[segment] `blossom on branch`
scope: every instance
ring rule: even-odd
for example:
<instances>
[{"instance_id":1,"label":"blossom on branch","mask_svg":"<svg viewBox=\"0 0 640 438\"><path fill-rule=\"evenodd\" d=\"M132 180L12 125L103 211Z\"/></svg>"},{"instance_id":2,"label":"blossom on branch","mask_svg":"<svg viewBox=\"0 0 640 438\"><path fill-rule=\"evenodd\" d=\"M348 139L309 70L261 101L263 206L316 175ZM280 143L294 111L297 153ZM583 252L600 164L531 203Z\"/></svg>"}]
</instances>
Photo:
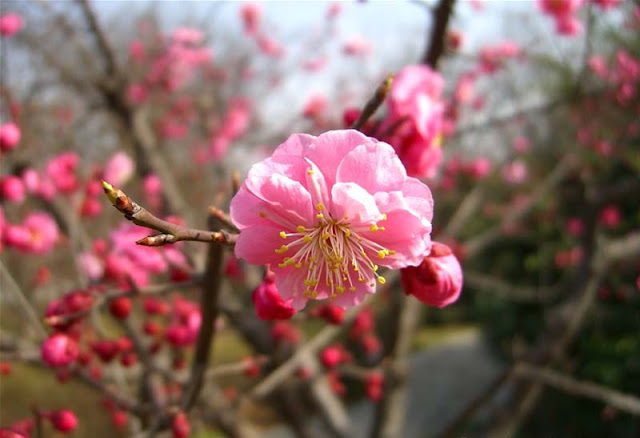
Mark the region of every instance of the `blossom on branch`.
<instances>
[{"instance_id":1,"label":"blossom on branch","mask_svg":"<svg viewBox=\"0 0 640 438\"><path fill-rule=\"evenodd\" d=\"M366 295L375 292L377 283L384 284L386 279L379 273L379 267L398 268L418 265L429 252L433 201L429 188L417 179L410 177L391 146L353 130L329 131L317 137L295 133L276 149L272 156L253 166L241 188L231 202L231 219L240 231L235 248L236 256L252 264L271 264L280 296L296 310L303 308L309 299L333 298L336 305L345 308L359 304Z\"/></svg>"},{"instance_id":2,"label":"blossom on branch","mask_svg":"<svg viewBox=\"0 0 640 438\"><path fill-rule=\"evenodd\" d=\"M401 280L405 293L412 295L421 301L436 307L444 307L451 304L457 300L462 290L463 276L461 267L459 262L449 247L438 242L433 242L431 252L418 267L407 267L401 271Z\"/></svg>"}]
</instances>

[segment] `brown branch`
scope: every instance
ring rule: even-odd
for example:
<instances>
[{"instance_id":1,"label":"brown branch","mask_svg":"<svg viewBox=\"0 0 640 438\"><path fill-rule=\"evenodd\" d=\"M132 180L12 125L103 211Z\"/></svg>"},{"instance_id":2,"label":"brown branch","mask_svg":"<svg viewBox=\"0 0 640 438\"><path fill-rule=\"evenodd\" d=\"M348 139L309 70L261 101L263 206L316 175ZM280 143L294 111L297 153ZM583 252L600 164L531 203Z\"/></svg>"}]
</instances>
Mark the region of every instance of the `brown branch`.
<instances>
[{"instance_id":1,"label":"brown branch","mask_svg":"<svg viewBox=\"0 0 640 438\"><path fill-rule=\"evenodd\" d=\"M108 183L103 181L103 186L105 193L111 202L120 212L124 214L125 218L140 226L146 227L161 232L162 234L146 237L136 242L141 245L148 246L160 246L181 241L197 241L211 243L227 244L234 245L237 235L229 233L223 230L219 231L208 231L190 228L163 220L157 217L133 201L121 190L115 188Z\"/></svg>"},{"instance_id":2,"label":"brown branch","mask_svg":"<svg viewBox=\"0 0 640 438\"><path fill-rule=\"evenodd\" d=\"M94 12L88 0L78 0L86 20L98 44L99 49L105 61L106 71L106 76L112 79L117 78L119 71L117 67L116 58L113 50L109 43L103 30L99 24Z\"/></svg>"},{"instance_id":3,"label":"brown branch","mask_svg":"<svg viewBox=\"0 0 640 438\"><path fill-rule=\"evenodd\" d=\"M433 9L433 18L434 22L428 41L428 46L427 50L423 56L421 62L430 66L435 69L444 51L447 28L453 11L455 0L440 0L435 9Z\"/></svg>"},{"instance_id":4,"label":"brown branch","mask_svg":"<svg viewBox=\"0 0 640 438\"><path fill-rule=\"evenodd\" d=\"M391 88L393 80L393 75L389 74L377 88L374 94L366 104L362 111L359 118L355 121L351 127L353 129L360 130L371 116L374 114L384 101Z\"/></svg>"},{"instance_id":5,"label":"brown branch","mask_svg":"<svg viewBox=\"0 0 640 438\"><path fill-rule=\"evenodd\" d=\"M224 248L220 245L209 245L206 268L202 283L202 288L200 304L202 315L200 330L197 340L190 375L189 382L185 385L185 389L181 403L182 410L187 411L193 406L197 399L203 384L204 376L210 360L210 355L215 332L215 323L219 312L218 299L221 287L223 274ZM215 218L210 218L210 228L216 228L220 225Z\"/></svg>"},{"instance_id":6,"label":"brown branch","mask_svg":"<svg viewBox=\"0 0 640 438\"><path fill-rule=\"evenodd\" d=\"M602 385L577 380L550 369L539 367L525 363L518 363L515 368L516 375L547 385L572 395L579 396L601 401L621 411L623 411L635 416L640 416L640 399L631 395L614 390Z\"/></svg>"},{"instance_id":7,"label":"brown branch","mask_svg":"<svg viewBox=\"0 0 640 438\"><path fill-rule=\"evenodd\" d=\"M464 280L466 285L492 293L511 301L522 302L548 302L556 296L563 289L558 286L537 288L520 285L510 284L495 277L476 272L464 270Z\"/></svg>"}]
</instances>

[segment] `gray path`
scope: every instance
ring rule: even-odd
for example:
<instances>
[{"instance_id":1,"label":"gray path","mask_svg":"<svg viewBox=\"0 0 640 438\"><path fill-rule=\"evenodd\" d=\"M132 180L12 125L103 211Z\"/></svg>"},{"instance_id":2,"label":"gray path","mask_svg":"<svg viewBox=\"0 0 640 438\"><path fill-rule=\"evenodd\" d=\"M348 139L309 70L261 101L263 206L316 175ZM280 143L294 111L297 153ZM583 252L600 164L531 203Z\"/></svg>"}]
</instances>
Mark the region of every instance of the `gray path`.
<instances>
[{"instance_id":1,"label":"gray path","mask_svg":"<svg viewBox=\"0 0 640 438\"><path fill-rule=\"evenodd\" d=\"M416 355L411 361L409 380L409 405L407 413L407 429L404 438L425 438L437 432L460 412L465 407L467 402L479 395L501 371L501 367L490 355L487 349L478 335L464 335L453 339ZM368 435L372 414L372 404L362 402L349 409L353 425L353 438L364 438ZM274 427L263 434L264 438L294 438L284 427Z\"/></svg>"}]
</instances>

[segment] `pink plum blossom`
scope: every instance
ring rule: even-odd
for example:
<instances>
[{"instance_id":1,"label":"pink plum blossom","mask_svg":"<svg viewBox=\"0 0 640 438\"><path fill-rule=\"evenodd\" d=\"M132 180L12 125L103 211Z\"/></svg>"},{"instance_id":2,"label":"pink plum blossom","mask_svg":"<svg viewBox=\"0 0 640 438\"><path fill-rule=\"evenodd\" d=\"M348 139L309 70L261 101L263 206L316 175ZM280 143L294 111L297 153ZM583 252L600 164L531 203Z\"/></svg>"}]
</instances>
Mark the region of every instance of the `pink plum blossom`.
<instances>
[{"instance_id":1,"label":"pink plum blossom","mask_svg":"<svg viewBox=\"0 0 640 438\"><path fill-rule=\"evenodd\" d=\"M73 411L69 410L59 410L43 415L50 420L53 427L57 430L63 433L67 433L72 431L77 428L78 422L77 418Z\"/></svg>"},{"instance_id":2,"label":"pink plum blossom","mask_svg":"<svg viewBox=\"0 0 640 438\"><path fill-rule=\"evenodd\" d=\"M462 290L463 278L462 270L458 260L449 247L438 242L433 242L431 252L418 267L406 267L401 272L401 280L405 293L412 295L421 301L436 307L444 307L451 304L457 300Z\"/></svg>"},{"instance_id":3,"label":"pink plum blossom","mask_svg":"<svg viewBox=\"0 0 640 438\"><path fill-rule=\"evenodd\" d=\"M281 58L284 54L284 47L276 40L272 37L267 35L258 35L257 40L258 46L263 54L273 58Z\"/></svg>"},{"instance_id":4,"label":"pink plum blossom","mask_svg":"<svg viewBox=\"0 0 640 438\"><path fill-rule=\"evenodd\" d=\"M339 15L343 8L343 4L342 4L338 2L333 2L328 6L327 10L327 14L326 15L328 20L334 19Z\"/></svg>"},{"instance_id":5,"label":"pink plum blossom","mask_svg":"<svg viewBox=\"0 0 640 438\"><path fill-rule=\"evenodd\" d=\"M135 164L131 157L126 153L121 151L116 153L109 159L105 165L103 173L103 179L114 185L119 187L124 185L132 177L135 170Z\"/></svg>"},{"instance_id":6,"label":"pink plum blossom","mask_svg":"<svg viewBox=\"0 0 640 438\"><path fill-rule=\"evenodd\" d=\"M19 177L12 175L8 175L0 178L0 199L2 199L14 203L19 204L23 202L25 198L25 187L22 181Z\"/></svg>"},{"instance_id":7,"label":"pink plum blossom","mask_svg":"<svg viewBox=\"0 0 640 438\"><path fill-rule=\"evenodd\" d=\"M382 125L382 130L392 130L391 135L383 139L393 146L400 159L406 167L409 175L419 177L434 177L442 159L442 151L440 147L444 106L441 99L444 82L441 76L427 66L417 65L412 65L404 68L396 75L387 101L389 113Z\"/></svg>"},{"instance_id":8,"label":"pink plum blossom","mask_svg":"<svg viewBox=\"0 0 640 438\"><path fill-rule=\"evenodd\" d=\"M79 352L77 342L70 337L62 333L56 333L44 340L41 347L41 356L43 361L50 366L55 367L60 367L65 366L75 361L78 357Z\"/></svg>"},{"instance_id":9,"label":"pink plum blossom","mask_svg":"<svg viewBox=\"0 0 640 438\"><path fill-rule=\"evenodd\" d=\"M65 152L52 159L47 163L45 171L48 178L59 192L64 193L69 193L75 191L79 184L78 179L75 173L80 159L76 153L72 152Z\"/></svg>"},{"instance_id":10,"label":"pink plum blossom","mask_svg":"<svg viewBox=\"0 0 640 438\"><path fill-rule=\"evenodd\" d=\"M282 299L275 284L275 280L272 273L268 273L252 294L252 298L258 317L264 320L285 319L289 319L296 312L291 306L292 298L286 301Z\"/></svg>"},{"instance_id":11,"label":"pink plum blossom","mask_svg":"<svg viewBox=\"0 0 640 438\"><path fill-rule=\"evenodd\" d=\"M304 107L303 112L304 117L313 119L317 118L323 114L326 110L328 105L327 99L324 95L318 94L313 94L307 101Z\"/></svg>"},{"instance_id":12,"label":"pink plum blossom","mask_svg":"<svg viewBox=\"0 0 640 438\"><path fill-rule=\"evenodd\" d=\"M172 35L172 40L174 43L186 45L198 45L203 41L204 37L203 33L198 29L182 27L175 30Z\"/></svg>"},{"instance_id":13,"label":"pink plum blossom","mask_svg":"<svg viewBox=\"0 0 640 438\"><path fill-rule=\"evenodd\" d=\"M262 12L260 5L253 3L245 3L241 8L240 12L244 27L245 32L249 35L254 35L256 34L261 20Z\"/></svg>"},{"instance_id":14,"label":"pink plum blossom","mask_svg":"<svg viewBox=\"0 0 640 438\"><path fill-rule=\"evenodd\" d=\"M343 51L346 55L355 56L363 56L368 54L372 52L373 48L372 42L361 35L353 35L345 42L343 47Z\"/></svg>"},{"instance_id":15,"label":"pink plum blossom","mask_svg":"<svg viewBox=\"0 0 640 438\"><path fill-rule=\"evenodd\" d=\"M12 150L16 148L21 138L21 133L20 129L17 124L11 122L0 125L0 152L7 152Z\"/></svg>"},{"instance_id":16,"label":"pink plum blossom","mask_svg":"<svg viewBox=\"0 0 640 438\"><path fill-rule=\"evenodd\" d=\"M514 160L513 162L505 164L503 167L502 172L503 179L507 182L511 184L519 184L523 182L527 179L528 174L528 170L526 165L523 161L519 160Z\"/></svg>"},{"instance_id":17,"label":"pink plum blossom","mask_svg":"<svg viewBox=\"0 0 640 438\"><path fill-rule=\"evenodd\" d=\"M23 28L23 20L21 16L15 13L10 13L4 15L0 17L0 35L6 36L10 36L16 33Z\"/></svg>"},{"instance_id":18,"label":"pink plum blossom","mask_svg":"<svg viewBox=\"0 0 640 438\"><path fill-rule=\"evenodd\" d=\"M624 0L594 0L595 5L596 4L600 7L605 10L610 9L616 7L621 4Z\"/></svg>"},{"instance_id":19,"label":"pink plum blossom","mask_svg":"<svg viewBox=\"0 0 640 438\"><path fill-rule=\"evenodd\" d=\"M353 130L328 131L318 137L295 133L276 149L272 156L253 166L247 178L231 203L231 218L241 232L235 247L236 256L252 264L272 265L279 295L296 310L303 308L309 299L333 298L335 304L344 308L356 305L368 294L375 293L376 284L386 282L378 267L399 268L419 264L429 252L433 201L429 188L417 179L407 176L405 169L391 146Z\"/></svg>"},{"instance_id":20,"label":"pink plum blossom","mask_svg":"<svg viewBox=\"0 0 640 438\"><path fill-rule=\"evenodd\" d=\"M6 235L4 238L7 245L15 248L23 252L37 254L45 254L51 251L51 250L59 238L59 230L55 221L47 213L41 212L31 212L21 225L8 225L6 228Z\"/></svg>"}]
</instances>

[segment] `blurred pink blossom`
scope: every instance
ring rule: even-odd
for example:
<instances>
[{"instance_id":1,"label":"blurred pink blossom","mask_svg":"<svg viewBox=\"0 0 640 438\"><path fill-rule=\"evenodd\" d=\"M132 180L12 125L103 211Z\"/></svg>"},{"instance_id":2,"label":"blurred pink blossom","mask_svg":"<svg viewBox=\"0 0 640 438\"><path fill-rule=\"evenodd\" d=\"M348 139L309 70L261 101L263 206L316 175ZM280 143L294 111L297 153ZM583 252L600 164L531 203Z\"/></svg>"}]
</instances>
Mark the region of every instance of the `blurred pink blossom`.
<instances>
[{"instance_id":1,"label":"blurred pink blossom","mask_svg":"<svg viewBox=\"0 0 640 438\"><path fill-rule=\"evenodd\" d=\"M65 152L50 160L47 164L45 171L48 178L58 191L62 193L69 193L75 191L78 187L79 183L75 173L79 162L79 156L73 152Z\"/></svg>"},{"instance_id":2,"label":"blurred pink blossom","mask_svg":"<svg viewBox=\"0 0 640 438\"><path fill-rule=\"evenodd\" d=\"M135 169L135 163L131 157L126 153L122 151L117 152L109 158L104 168L103 175L103 179L115 186L120 187L127 183L128 180L133 176Z\"/></svg>"},{"instance_id":3,"label":"blurred pink blossom","mask_svg":"<svg viewBox=\"0 0 640 438\"><path fill-rule=\"evenodd\" d=\"M16 33L22 29L23 25L23 20L21 16L15 13L10 13L4 15L0 17L0 35L6 36L10 36Z\"/></svg>"},{"instance_id":4,"label":"blurred pink blossom","mask_svg":"<svg viewBox=\"0 0 640 438\"><path fill-rule=\"evenodd\" d=\"M12 175L8 175L0 178L0 199L10 202L14 203L19 204L23 202L26 196L25 186L20 178L16 176Z\"/></svg>"},{"instance_id":5,"label":"blurred pink blossom","mask_svg":"<svg viewBox=\"0 0 640 438\"><path fill-rule=\"evenodd\" d=\"M11 122L0 125L0 152L8 152L16 148L21 138L21 131L17 124Z\"/></svg>"},{"instance_id":6,"label":"blurred pink blossom","mask_svg":"<svg viewBox=\"0 0 640 438\"><path fill-rule=\"evenodd\" d=\"M249 35L255 35L258 30L262 15L262 10L260 5L256 3L246 3L241 6L240 12L244 27L245 32Z\"/></svg>"},{"instance_id":7,"label":"blurred pink blossom","mask_svg":"<svg viewBox=\"0 0 640 438\"><path fill-rule=\"evenodd\" d=\"M79 353L78 346L75 340L65 334L59 333L55 333L44 340L41 346L41 355L43 362L52 367L59 367L68 365L77 359Z\"/></svg>"},{"instance_id":8,"label":"blurred pink blossom","mask_svg":"<svg viewBox=\"0 0 640 438\"><path fill-rule=\"evenodd\" d=\"M326 110L328 106L328 102L326 97L321 94L314 94L308 98L303 110L303 116L306 118L314 119L319 117L323 115Z\"/></svg>"},{"instance_id":9,"label":"blurred pink blossom","mask_svg":"<svg viewBox=\"0 0 640 438\"><path fill-rule=\"evenodd\" d=\"M362 56L367 55L371 53L373 49L373 43L361 35L353 35L347 39L343 47L343 51L346 55L355 56Z\"/></svg>"},{"instance_id":10,"label":"blurred pink blossom","mask_svg":"<svg viewBox=\"0 0 640 438\"><path fill-rule=\"evenodd\" d=\"M523 161L519 160L515 160L505 164L502 169L502 173L503 179L507 182L511 184L519 184L523 182L527 179L528 174L528 170L526 165Z\"/></svg>"},{"instance_id":11,"label":"blurred pink blossom","mask_svg":"<svg viewBox=\"0 0 640 438\"><path fill-rule=\"evenodd\" d=\"M201 30L192 28L182 27L175 30L172 35L172 40L174 43L186 45L198 45L203 42L204 36Z\"/></svg>"}]
</instances>

